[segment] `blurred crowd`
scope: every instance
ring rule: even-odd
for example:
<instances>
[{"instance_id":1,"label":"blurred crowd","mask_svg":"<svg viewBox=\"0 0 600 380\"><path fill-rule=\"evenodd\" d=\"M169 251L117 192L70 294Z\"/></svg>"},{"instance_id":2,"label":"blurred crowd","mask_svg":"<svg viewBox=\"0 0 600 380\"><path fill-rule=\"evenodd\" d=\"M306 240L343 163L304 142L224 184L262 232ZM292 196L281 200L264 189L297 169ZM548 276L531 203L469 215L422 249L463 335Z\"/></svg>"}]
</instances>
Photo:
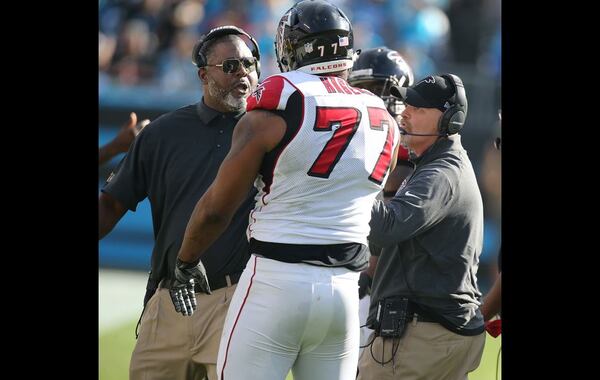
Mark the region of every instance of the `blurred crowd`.
<instances>
[{"instance_id":1,"label":"blurred crowd","mask_svg":"<svg viewBox=\"0 0 600 380\"><path fill-rule=\"evenodd\" d=\"M261 49L263 78L279 72L275 61L273 43L279 17L297 1L285 0L99 0L99 83L101 88L108 84L158 86L167 93L196 88L195 69L190 58L192 47L201 34L217 26L230 24L241 27L256 38ZM332 0L353 22L356 49L385 45L400 52L411 65L417 78L435 72L448 63L473 66L476 70L498 79L500 74L500 0Z\"/></svg>"}]
</instances>

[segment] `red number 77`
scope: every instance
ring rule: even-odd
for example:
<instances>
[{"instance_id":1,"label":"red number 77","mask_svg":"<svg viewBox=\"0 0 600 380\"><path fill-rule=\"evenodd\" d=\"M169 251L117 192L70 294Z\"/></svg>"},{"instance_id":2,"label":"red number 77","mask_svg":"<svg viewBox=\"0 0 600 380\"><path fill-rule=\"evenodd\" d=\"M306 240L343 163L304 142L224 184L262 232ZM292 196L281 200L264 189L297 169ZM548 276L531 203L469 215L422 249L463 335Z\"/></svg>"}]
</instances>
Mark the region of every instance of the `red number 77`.
<instances>
[{"instance_id":1,"label":"red number 77","mask_svg":"<svg viewBox=\"0 0 600 380\"><path fill-rule=\"evenodd\" d=\"M351 107L317 107L317 115L313 131L322 132L336 130L316 159L307 173L310 176L328 178L353 137L361 120L361 113L358 109ZM395 131L395 122L385 109L367 106L370 129L384 131L384 125L388 126L386 140L375 166L369 177L372 182L381 184L386 173L390 166L392 155L392 148Z\"/></svg>"}]
</instances>

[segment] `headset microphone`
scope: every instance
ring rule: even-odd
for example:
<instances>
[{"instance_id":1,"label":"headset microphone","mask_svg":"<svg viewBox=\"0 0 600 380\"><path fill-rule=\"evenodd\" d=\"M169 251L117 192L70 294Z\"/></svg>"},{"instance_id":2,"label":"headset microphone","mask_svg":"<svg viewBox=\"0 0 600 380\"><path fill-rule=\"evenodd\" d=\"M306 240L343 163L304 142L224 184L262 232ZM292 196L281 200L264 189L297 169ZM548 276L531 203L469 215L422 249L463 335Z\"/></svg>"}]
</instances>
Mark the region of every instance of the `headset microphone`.
<instances>
[{"instance_id":1,"label":"headset microphone","mask_svg":"<svg viewBox=\"0 0 600 380\"><path fill-rule=\"evenodd\" d=\"M448 136L448 134L447 133L435 134L422 134L412 133L407 131L402 127L398 127L401 135L420 136L439 136L437 137L444 136Z\"/></svg>"}]
</instances>

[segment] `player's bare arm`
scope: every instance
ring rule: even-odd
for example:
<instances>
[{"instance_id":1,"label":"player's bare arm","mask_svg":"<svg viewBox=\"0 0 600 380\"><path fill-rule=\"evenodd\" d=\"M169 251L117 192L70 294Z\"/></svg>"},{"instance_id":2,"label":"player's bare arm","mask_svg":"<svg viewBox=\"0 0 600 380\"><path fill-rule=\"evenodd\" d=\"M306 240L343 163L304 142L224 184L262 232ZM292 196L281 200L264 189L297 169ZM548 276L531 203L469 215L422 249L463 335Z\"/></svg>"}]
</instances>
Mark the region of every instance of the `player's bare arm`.
<instances>
[{"instance_id":1,"label":"player's bare arm","mask_svg":"<svg viewBox=\"0 0 600 380\"><path fill-rule=\"evenodd\" d=\"M262 110L254 110L244 115L238 123L233 134L231 150L221 165L216 178L212 184L196 205L187 226L182 245L178 256L181 261L188 262L196 261L204 252L220 235L225 229L236 211L246 196L258 173L264 154L274 149L284 136L286 125L284 119L270 112Z\"/></svg>"}]
</instances>

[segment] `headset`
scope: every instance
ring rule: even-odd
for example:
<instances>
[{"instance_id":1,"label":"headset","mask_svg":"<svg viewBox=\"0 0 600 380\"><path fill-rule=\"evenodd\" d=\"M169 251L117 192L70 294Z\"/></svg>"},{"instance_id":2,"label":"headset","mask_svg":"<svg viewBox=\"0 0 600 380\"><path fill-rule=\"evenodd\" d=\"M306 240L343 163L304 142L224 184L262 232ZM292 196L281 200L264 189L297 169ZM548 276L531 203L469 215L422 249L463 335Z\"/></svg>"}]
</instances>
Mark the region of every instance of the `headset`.
<instances>
[{"instance_id":1,"label":"headset","mask_svg":"<svg viewBox=\"0 0 600 380\"><path fill-rule=\"evenodd\" d=\"M452 135L458 133L464 125L466 118L468 105L464 86L462 80L457 76L453 74L442 74L440 76L448 80L454 88L454 95L448 100L451 104L449 108L445 110L445 111L440 119L438 126L438 130L444 135Z\"/></svg>"},{"instance_id":2,"label":"headset","mask_svg":"<svg viewBox=\"0 0 600 380\"><path fill-rule=\"evenodd\" d=\"M201 53L201 49L205 43L225 35L230 35L230 34L247 36L246 37L250 40L253 45L252 54L256 59L256 68L257 76L260 77L260 53L257 41L250 35L240 28L232 25L225 25L227 26L222 26L211 29L208 33L202 36L199 41L197 41L192 51L192 62L199 68L207 66L207 58Z\"/></svg>"}]
</instances>

